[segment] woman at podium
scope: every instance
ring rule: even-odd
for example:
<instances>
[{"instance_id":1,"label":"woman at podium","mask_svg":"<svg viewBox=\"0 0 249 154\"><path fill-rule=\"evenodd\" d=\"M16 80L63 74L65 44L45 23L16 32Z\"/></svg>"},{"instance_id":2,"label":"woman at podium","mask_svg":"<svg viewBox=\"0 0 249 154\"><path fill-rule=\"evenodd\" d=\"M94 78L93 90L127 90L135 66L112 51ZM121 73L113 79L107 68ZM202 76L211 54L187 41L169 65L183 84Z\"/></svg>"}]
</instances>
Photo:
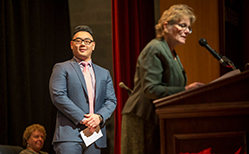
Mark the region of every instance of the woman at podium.
<instances>
[{"instance_id":1,"label":"woman at podium","mask_svg":"<svg viewBox=\"0 0 249 154\"><path fill-rule=\"evenodd\" d=\"M186 90L192 89L203 85L203 83L195 82L186 86L187 78L184 70L179 58L174 50L176 46L185 44L187 36L192 33L191 25L193 24L196 18L192 10L189 6L180 4L181 5L174 5L164 12L160 18L157 25L155 26L156 34L156 38L150 41L141 52L137 60L136 71L134 79L134 88L125 105L122 112L121 152L123 154L160 154L160 142L158 118L155 112L155 107L153 104L154 100L164 97Z\"/></svg>"}]
</instances>

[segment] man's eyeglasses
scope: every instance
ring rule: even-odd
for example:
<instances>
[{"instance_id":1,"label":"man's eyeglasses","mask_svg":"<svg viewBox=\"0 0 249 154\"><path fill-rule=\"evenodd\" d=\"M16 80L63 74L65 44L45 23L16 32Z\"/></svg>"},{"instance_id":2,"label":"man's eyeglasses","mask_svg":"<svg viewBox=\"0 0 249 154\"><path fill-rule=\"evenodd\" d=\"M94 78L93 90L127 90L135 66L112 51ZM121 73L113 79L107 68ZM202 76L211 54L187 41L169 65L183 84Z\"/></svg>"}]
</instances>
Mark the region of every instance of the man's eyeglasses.
<instances>
[{"instance_id":1,"label":"man's eyeglasses","mask_svg":"<svg viewBox=\"0 0 249 154\"><path fill-rule=\"evenodd\" d=\"M84 45L90 45L93 41L94 43L94 41L88 38L84 39L78 38L71 40L75 42L75 43L79 45L80 43L81 45L83 41L84 43Z\"/></svg>"},{"instance_id":2,"label":"man's eyeglasses","mask_svg":"<svg viewBox=\"0 0 249 154\"><path fill-rule=\"evenodd\" d=\"M173 23L176 25L180 26L184 32L188 27L189 30L189 34L193 33L192 32L192 28L189 26L187 26L187 25L183 23L184 24L177 23Z\"/></svg>"}]
</instances>

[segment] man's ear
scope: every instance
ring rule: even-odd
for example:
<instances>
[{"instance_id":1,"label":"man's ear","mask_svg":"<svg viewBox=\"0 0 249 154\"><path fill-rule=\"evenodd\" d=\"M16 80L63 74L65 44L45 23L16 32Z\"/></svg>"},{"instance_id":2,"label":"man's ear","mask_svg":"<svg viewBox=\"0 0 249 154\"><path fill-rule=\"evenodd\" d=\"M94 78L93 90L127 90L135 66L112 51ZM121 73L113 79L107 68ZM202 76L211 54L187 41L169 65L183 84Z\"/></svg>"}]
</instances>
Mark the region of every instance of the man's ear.
<instances>
[{"instance_id":1,"label":"man's ear","mask_svg":"<svg viewBox=\"0 0 249 154\"><path fill-rule=\"evenodd\" d=\"M73 41L70 41L70 46L72 50L73 48Z\"/></svg>"},{"instance_id":2,"label":"man's ear","mask_svg":"<svg viewBox=\"0 0 249 154\"><path fill-rule=\"evenodd\" d=\"M93 43L92 46L92 50L94 51L96 43L95 42L91 42Z\"/></svg>"}]
</instances>

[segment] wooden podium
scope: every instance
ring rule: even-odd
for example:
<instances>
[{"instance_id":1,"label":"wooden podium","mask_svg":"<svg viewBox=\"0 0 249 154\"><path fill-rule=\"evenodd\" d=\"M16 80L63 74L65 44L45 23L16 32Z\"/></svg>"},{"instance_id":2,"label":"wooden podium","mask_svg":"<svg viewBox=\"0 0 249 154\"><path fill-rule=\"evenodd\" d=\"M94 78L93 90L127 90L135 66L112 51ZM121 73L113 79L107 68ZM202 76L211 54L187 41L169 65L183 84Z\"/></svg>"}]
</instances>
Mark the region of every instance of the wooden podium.
<instances>
[{"instance_id":1,"label":"wooden podium","mask_svg":"<svg viewBox=\"0 0 249 154\"><path fill-rule=\"evenodd\" d=\"M249 70L241 73L206 85L202 87L172 95L161 99L155 100L154 103L156 107L156 112L159 116L160 122L161 150L161 154L175 154L191 152L192 153L197 153L205 149L211 148L212 153L227 154L233 154L241 148L241 154L247 153L248 143L247 143L249 131Z\"/></svg>"}]
</instances>

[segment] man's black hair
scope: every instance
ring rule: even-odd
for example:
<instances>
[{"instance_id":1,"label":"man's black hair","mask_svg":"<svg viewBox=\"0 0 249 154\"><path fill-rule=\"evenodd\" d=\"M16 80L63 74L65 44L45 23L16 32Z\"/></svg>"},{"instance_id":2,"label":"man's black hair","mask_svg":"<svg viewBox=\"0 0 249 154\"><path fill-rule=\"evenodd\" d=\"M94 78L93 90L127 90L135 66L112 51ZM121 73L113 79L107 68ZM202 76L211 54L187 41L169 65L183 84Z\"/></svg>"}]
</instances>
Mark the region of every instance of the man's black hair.
<instances>
[{"instance_id":1,"label":"man's black hair","mask_svg":"<svg viewBox=\"0 0 249 154\"><path fill-rule=\"evenodd\" d=\"M82 31L88 32L88 33L92 35L93 38L93 33L91 28L88 26L84 25L80 25L76 27L74 32L73 35L74 36L77 32Z\"/></svg>"}]
</instances>

